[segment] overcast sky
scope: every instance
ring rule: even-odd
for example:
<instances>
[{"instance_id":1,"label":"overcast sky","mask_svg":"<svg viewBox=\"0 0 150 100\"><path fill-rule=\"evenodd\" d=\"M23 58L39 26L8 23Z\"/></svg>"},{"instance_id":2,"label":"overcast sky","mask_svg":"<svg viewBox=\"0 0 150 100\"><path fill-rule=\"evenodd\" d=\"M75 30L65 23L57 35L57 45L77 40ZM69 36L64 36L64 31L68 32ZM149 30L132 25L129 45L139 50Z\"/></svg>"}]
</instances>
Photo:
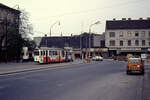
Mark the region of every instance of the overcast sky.
<instances>
[{"instance_id":1,"label":"overcast sky","mask_svg":"<svg viewBox=\"0 0 150 100\"><path fill-rule=\"evenodd\" d=\"M57 22L52 28L52 36L60 36L62 32L64 36L73 34L74 35L81 34L81 32L88 32L89 28L89 26L97 21L101 22L102 23L91 27L93 33L94 32L100 34L105 31L105 24L106 20L111 20L114 18L119 19L124 18L128 18L137 19L141 17L145 18L150 17L150 0L0 0L0 2L11 7L13 7L18 4L20 8L25 10L30 13L30 21L33 25L34 31L34 36L42 36L47 33L49 37L50 26L55 23L55 22L60 21L60 26Z\"/></svg>"}]
</instances>

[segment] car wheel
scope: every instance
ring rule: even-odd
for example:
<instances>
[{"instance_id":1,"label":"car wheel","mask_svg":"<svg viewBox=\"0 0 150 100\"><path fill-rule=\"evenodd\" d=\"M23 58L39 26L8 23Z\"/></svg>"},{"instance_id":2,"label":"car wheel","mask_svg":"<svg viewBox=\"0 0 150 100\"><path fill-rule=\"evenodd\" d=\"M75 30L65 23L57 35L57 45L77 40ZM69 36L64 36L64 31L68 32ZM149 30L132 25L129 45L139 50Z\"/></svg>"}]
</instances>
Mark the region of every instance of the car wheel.
<instances>
[{"instance_id":1,"label":"car wheel","mask_svg":"<svg viewBox=\"0 0 150 100\"><path fill-rule=\"evenodd\" d=\"M142 69L141 74L144 75L145 71L143 70Z\"/></svg>"},{"instance_id":2,"label":"car wheel","mask_svg":"<svg viewBox=\"0 0 150 100\"><path fill-rule=\"evenodd\" d=\"M127 70L126 73L128 76L130 73L130 71Z\"/></svg>"}]
</instances>

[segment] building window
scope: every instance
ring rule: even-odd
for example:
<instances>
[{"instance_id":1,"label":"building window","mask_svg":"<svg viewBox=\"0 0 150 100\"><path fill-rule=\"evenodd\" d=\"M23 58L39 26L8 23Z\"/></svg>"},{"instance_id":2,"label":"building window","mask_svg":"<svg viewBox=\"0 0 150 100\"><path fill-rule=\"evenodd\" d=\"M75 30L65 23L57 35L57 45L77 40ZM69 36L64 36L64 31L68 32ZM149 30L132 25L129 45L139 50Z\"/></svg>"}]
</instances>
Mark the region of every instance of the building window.
<instances>
[{"instance_id":1,"label":"building window","mask_svg":"<svg viewBox=\"0 0 150 100\"><path fill-rule=\"evenodd\" d=\"M140 36L139 35L138 31L136 31L135 34L136 37Z\"/></svg>"},{"instance_id":2,"label":"building window","mask_svg":"<svg viewBox=\"0 0 150 100\"><path fill-rule=\"evenodd\" d=\"M142 31L142 37L145 37L146 33L145 35L145 31Z\"/></svg>"},{"instance_id":3,"label":"building window","mask_svg":"<svg viewBox=\"0 0 150 100\"><path fill-rule=\"evenodd\" d=\"M127 32L128 37L131 37L132 35L130 31Z\"/></svg>"},{"instance_id":4,"label":"building window","mask_svg":"<svg viewBox=\"0 0 150 100\"><path fill-rule=\"evenodd\" d=\"M139 41L137 40L135 40L135 45L138 46L139 46Z\"/></svg>"},{"instance_id":5,"label":"building window","mask_svg":"<svg viewBox=\"0 0 150 100\"><path fill-rule=\"evenodd\" d=\"M123 46L123 41L121 40L120 42L120 46Z\"/></svg>"},{"instance_id":6,"label":"building window","mask_svg":"<svg viewBox=\"0 0 150 100\"><path fill-rule=\"evenodd\" d=\"M115 46L115 40L110 40L110 46Z\"/></svg>"},{"instance_id":7,"label":"building window","mask_svg":"<svg viewBox=\"0 0 150 100\"><path fill-rule=\"evenodd\" d=\"M131 46L131 40L128 40L128 46Z\"/></svg>"},{"instance_id":8,"label":"building window","mask_svg":"<svg viewBox=\"0 0 150 100\"><path fill-rule=\"evenodd\" d=\"M119 33L120 37L123 37L123 32L122 31Z\"/></svg>"},{"instance_id":9,"label":"building window","mask_svg":"<svg viewBox=\"0 0 150 100\"><path fill-rule=\"evenodd\" d=\"M109 32L109 36L111 37L115 37L115 32Z\"/></svg>"},{"instance_id":10,"label":"building window","mask_svg":"<svg viewBox=\"0 0 150 100\"><path fill-rule=\"evenodd\" d=\"M142 46L145 46L145 40L142 40Z\"/></svg>"}]
</instances>

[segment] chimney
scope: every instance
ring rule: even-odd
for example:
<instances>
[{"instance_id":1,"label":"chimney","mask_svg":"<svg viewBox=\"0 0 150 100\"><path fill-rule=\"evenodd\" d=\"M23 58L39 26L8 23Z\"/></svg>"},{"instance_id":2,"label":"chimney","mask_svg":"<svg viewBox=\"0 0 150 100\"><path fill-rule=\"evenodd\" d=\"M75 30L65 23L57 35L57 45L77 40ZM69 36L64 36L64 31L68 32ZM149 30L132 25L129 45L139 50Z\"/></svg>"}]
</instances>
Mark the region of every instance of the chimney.
<instances>
[{"instance_id":1,"label":"chimney","mask_svg":"<svg viewBox=\"0 0 150 100\"><path fill-rule=\"evenodd\" d=\"M150 17L147 17L147 20L150 20Z\"/></svg>"},{"instance_id":2,"label":"chimney","mask_svg":"<svg viewBox=\"0 0 150 100\"><path fill-rule=\"evenodd\" d=\"M131 20L131 18L128 18L128 20Z\"/></svg>"},{"instance_id":3,"label":"chimney","mask_svg":"<svg viewBox=\"0 0 150 100\"><path fill-rule=\"evenodd\" d=\"M139 20L143 20L143 18L139 18Z\"/></svg>"},{"instance_id":4,"label":"chimney","mask_svg":"<svg viewBox=\"0 0 150 100\"><path fill-rule=\"evenodd\" d=\"M127 18L123 18L121 19L125 21L126 19Z\"/></svg>"},{"instance_id":5,"label":"chimney","mask_svg":"<svg viewBox=\"0 0 150 100\"><path fill-rule=\"evenodd\" d=\"M47 34L45 34L45 37L47 37Z\"/></svg>"},{"instance_id":6,"label":"chimney","mask_svg":"<svg viewBox=\"0 0 150 100\"><path fill-rule=\"evenodd\" d=\"M117 20L115 19L117 18L113 18L113 21Z\"/></svg>"}]
</instances>

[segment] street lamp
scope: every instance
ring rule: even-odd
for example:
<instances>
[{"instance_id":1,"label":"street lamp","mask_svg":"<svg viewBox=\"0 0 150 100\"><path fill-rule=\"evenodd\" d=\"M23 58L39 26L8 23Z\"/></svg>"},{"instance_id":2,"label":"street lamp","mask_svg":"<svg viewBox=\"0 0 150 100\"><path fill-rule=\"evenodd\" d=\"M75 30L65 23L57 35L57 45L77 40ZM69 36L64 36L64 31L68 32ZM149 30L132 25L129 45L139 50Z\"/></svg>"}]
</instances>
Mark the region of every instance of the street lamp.
<instances>
[{"instance_id":1,"label":"street lamp","mask_svg":"<svg viewBox=\"0 0 150 100\"><path fill-rule=\"evenodd\" d=\"M91 44L91 27L95 25L100 24L100 21L98 21L94 23L89 26L89 56L90 58L90 54Z\"/></svg>"},{"instance_id":2,"label":"street lamp","mask_svg":"<svg viewBox=\"0 0 150 100\"><path fill-rule=\"evenodd\" d=\"M59 27L60 25L60 21L57 21L51 25L50 28L50 38L51 36L51 30L54 25L58 23Z\"/></svg>"}]
</instances>

